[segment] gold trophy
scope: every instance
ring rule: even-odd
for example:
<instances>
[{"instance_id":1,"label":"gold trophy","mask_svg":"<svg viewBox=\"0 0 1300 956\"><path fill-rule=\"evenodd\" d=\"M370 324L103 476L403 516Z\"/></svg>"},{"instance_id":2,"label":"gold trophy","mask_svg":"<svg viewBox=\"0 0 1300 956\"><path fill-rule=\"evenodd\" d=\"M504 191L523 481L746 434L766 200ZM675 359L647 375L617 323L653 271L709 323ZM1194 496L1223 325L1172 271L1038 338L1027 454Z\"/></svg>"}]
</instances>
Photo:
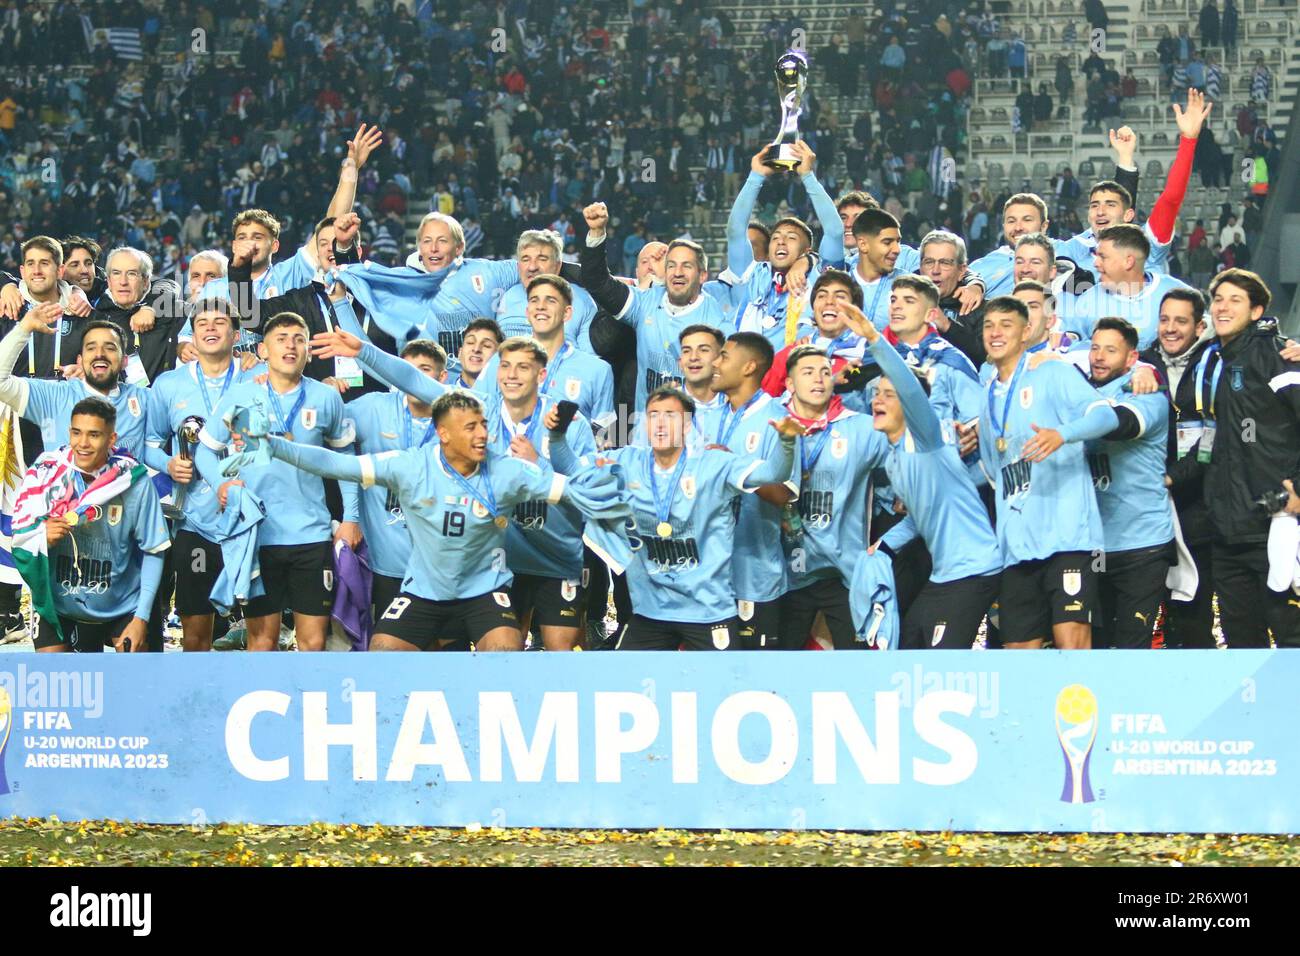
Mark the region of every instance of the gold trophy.
<instances>
[{"instance_id":1,"label":"gold trophy","mask_svg":"<svg viewBox=\"0 0 1300 956\"><path fill-rule=\"evenodd\" d=\"M809 66L806 56L802 51L789 50L777 60L774 72L782 114L781 126L776 137L768 147L763 159L764 164L775 169L790 171L798 165L798 159L793 150L793 144L800 140L799 121L802 111L802 102L807 82Z\"/></svg>"}]
</instances>

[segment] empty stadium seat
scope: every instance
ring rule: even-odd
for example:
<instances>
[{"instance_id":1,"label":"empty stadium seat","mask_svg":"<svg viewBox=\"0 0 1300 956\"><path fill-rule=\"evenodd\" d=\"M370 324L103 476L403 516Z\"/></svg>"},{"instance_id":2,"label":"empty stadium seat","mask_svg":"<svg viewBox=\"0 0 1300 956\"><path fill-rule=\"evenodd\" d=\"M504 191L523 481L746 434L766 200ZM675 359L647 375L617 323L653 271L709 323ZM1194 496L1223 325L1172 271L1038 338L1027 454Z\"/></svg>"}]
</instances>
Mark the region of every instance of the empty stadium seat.
<instances>
[{"instance_id":1,"label":"empty stadium seat","mask_svg":"<svg viewBox=\"0 0 1300 956\"><path fill-rule=\"evenodd\" d=\"M1085 181L1097 178L1097 166L1089 159L1085 159L1079 165L1077 172L1077 178Z\"/></svg>"},{"instance_id":2,"label":"empty stadium seat","mask_svg":"<svg viewBox=\"0 0 1300 956\"><path fill-rule=\"evenodd\" d=\"M1024 180L1028 178L1028 170L1023 162L1017 161L1010 164L1009 176L1013 184L1019 184Z\"/></svg>"},{"instance_id":3,"label":"empty stadium seat","mask_svg":"<svg viewBox=\"0 0 1300 956\"><path fill-rule=\"evenodd\" d=\"M1144 176L1151 180L1163 178L1164 174L1163 166L1159 159L1151 159L1147 164L1145 169Z\"/></svg>"}]
</instances>

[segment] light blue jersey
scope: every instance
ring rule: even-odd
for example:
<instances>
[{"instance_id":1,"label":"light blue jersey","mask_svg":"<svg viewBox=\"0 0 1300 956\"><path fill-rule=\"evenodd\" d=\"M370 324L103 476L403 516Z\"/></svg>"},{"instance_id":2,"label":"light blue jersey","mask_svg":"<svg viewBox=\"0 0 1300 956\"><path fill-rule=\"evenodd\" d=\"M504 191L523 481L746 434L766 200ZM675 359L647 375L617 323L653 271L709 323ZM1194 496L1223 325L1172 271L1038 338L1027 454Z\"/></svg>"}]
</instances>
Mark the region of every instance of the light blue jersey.
<instances>
[{"instance_id":1,"label":"light blue jersey","mask_svg":"<svg viewBox=\"0 0 1300 956\"><path fill-rule=\"evenodd\" d=\"M789 568L789 590L796 590L826 578L849 579L859 556L866 549L867 495L872 470L883 465L889 452L887 439L874 429L872 417L847 411L827 426L802 436L797 464L802 473L798 509L802 532L785 538Z\"/></svg>"},{"instance_id":2,"label":"light blue jersey","mask_svg":"<svg viewBox=\"0 0 1300 956\"><path fill-rule=\"evenodd\" d=\"M209 379L201 371L197 361L163 373L148 391L149 399L147 410L148 425L146 437L145 463L159 472L166 472L168 462L177 448L177 431L186 418L197 417L205 423L214 419L214 411L231 386L252 380L265 371L265 366L256 366L247 372L240 371L238 360L233 359L224 375ZM211 541L217 541L220 510L214 487L197 473L183 494L182 517L178 527L197 533Z\"/></svg>"},{"instance_id":3,"label":"light blue jersey","mask_svg":"<svg viewBox=\"0 0 1300 956\"><path fill-rule=\"evenodd\" d=\"M734 618L738 610L730 565L736 554L736 497L758 486L750 481L765 463L713 449L681 453L675 468L665 471L657 467L652 450L644 446L628 446L605 453L621 466L623 491L634 512L634 526L628 527L634 558L626 572L630 594L636 613L658 621L708 623Z\"/></svg>"},{"instance_id":4,"label":"light blue jersey","mask_svg":"<svg viewBox=\"0 0 1300 956\"><path fill-rule=\"evenodd\" d=\"M521 503L543 499L553 505L559 502L563 481L544 461L541 465L493 454L467 478L448 466L437 443L409 451L358 457L363 488L378 484L396 494L412 540L411 558L402 582L402 592L433 601L459 600L508 589L513 577L507 561L507 529L496 524L495 516L506 517Z\"/></svg>"},{"instance_id":5,"label":"light blue jersey","mask_svg":"<svg viewBox=\"0 0 1300 956\"><path fill-rule=\"evenodd\" d=\"M1095 440L1087 442L1087 455L1103 526L1106 551L1111 553L1159 546L1174 540L1173 511L1170 496L1165 484L1169 410L1168 395L1162 392L1136 396L1123 390L1133 377L1131 371L1098 388L1101 395L1130 410L1137 416L1142 430L1136 438L1124 441Z\"/></svg>"},{"instance_id":6,"label":"light blue jersey","mask_svg":"<svg viewBox=\"0 0 1300 956\"><path fill-rule=\"evenodd\" d=\"M459 368L458 356L466 325L476 317L495 317L504 295L511 286L518 284L518 266L514 260L461 259L451 266L431 304L430 315L426 318L422 334L437 341L448 354L448 368L455 373Z\"/></svg>"},{"instance_id":7,"label":"light blue jersey","mask_svg":"<svg viewBox=\"0 0 1300 956\"><path fill-rule=\"evenodd\" d=\"M1117 317L1125 319L1137 329L1140 349L1148 349L1155 342L1158 329L1160 303L1166 292L1176 288L1189 289L1189 285L1169 275L1147 271L1144 275L1144 286L1134 295L1120 294L1099 283L1078 296L1062 296L1057 304L1057 328L1076 335L1082 343L1089 343L1098 320L1104 317Z\"/></svg>"},{"instance_id":8,"label":"light blue jersey","mask_svg":"<svg viewBox=\"0 0 1300 956\"><path fill-rule=\"evenodd\" d=\"M549 359L545 377L539 392L557 401L567 400L577 403L580 414L590 421L603 426L615 418L613 373L607 362L581 349L567 341L558 355ZM498 376L499 358L494 353L474 383L473 390L484 396L499 394Z\"/></svg>"},{"instance_id":9,"label":"light blue jersey","mask_svg":"<svg viewBox=\"0 0 1300 956\"><path fill-rule=\"evenodd\" d=\"M985 287L985 301L1003 295L1010 295L1014 286L1014 250L1008 245L1002 245L970 263L968 268L983 280Z\"/></svg>"},{"instance_id":10,"label":"light blue jersey","mask_svg":"<svg viewBox=\"0 0 1300 956\"><path fill-rule=\"evenodd\" d=\"M733 587L738 600L758 603L777 599L787 590L785 562L781 539L782 509L754 494L739 496L735 535L735 549L731 567ZM740 411L734 411L729 402L697 408L694 423L705 443L723 445L744 461L773 460L779 453L780 436L769 423L785 418L788 412L776 399L760 389ZM798 498L800 471L795 468L784 484Z\"/></svg>"},{"instance_id":11,"label":"light blue jersey","mask_svg":"<svg viewBox=\"0 0 1300 956\"><path fill-rule=\"evenodd\" d=\"M932 559L931 582L944 583L968 577L994 574L1002 569L1001 551L980 496L966 478L967 473L956 448L946 442L938 415L922 388L897 352L882 338L871 347L874 356L898 394L907 428L899 442L891 445L885 465L895 495L904 502L919 534L923 537Z\"/></svg>"},{"instance_id":12,"label":"light blue jersey","mask_svg":"<svg viewBox=\"0 0 1300 956\"><path fill-rule=\"evenodd\" d=\"M571 285L573 296L572 315L564 326L565 340L590 355L595 356L590 340L590 325L597 311L596 305L586 290L579 286ZM526 314L528 293L524 285L518 282L506 290L501 297L496 314L496 319L506 337L518 335L528 336L532 334L531 327Z\"/></svg>"},{"instance_id":13,"label":"light blue jersey","mask_svg":"<svg viewBox=\"0 0 1300 956\"><path fill-rule=\"evenodd\" d=\"M573 505L562 502L555 504L542 498L518 503L513 510L506 537L507 563L512 573L568 580L579 580L582 572L584 519ZM550 463L550 437L541 423L557 402L550 397L540 397L533 413L527 420L517 423L512 421L508 410L501 402L494 403L488 422L491 453L502 456L508 455L510 439L518 434L528 438L542 459ZM576 414L565 433L565 443L575 456L594 454L596 447L590 422Z\"/></svg>"},{"instance_id":14,"label":"light blue jersey","mask_svg":"<svg viewBox=\"0 0 1300 956\"><path fill-rule=\"evenodd\" d=\"M368 546L373 571L388 577L403 578L410 563L411 545L405 514L395 493L379 484L363 489L356 482L340 482L344 520L358 522ZM415 418L404 393L399 392L373 392L346 403L346 413L353 421L358 453L368 455L422 448L438 442L436 431L428 417Z\"/></svg>"},{"instance_id":15,"label":"light blue jersey","mask_svg":"<svg viewBox=\"0 0 1300 956\"><path fill-rule=\"evenodd\" d=\"M815 332L812 312L806 296L794 296L782 284L778 285L777 276L770 263L754 261L733 288L732 299L738 304L733 315L736 331L756 332L767 338L777 352L799 339ZM820 269L813 268L807 278L809 290L820 275Z\"/></svg>"},{"instance_id":16,"label":"light blue jersey","mask_svg":"<svg viewBox=\"0 0 1300 956\"><path fill-rule=\"evenodd\" d=\"M249 406L257 402L266 407L273 434L292 435L291 440L308 445L347 448L355 442L355 433L337 389L304 377L288 394L275 394L270 385L245 382L231 387L200 434L201 447L196 453L196 467L210 483L222 484L219 456L230 442L230 430L222 417L233 406ZM266 518L258 528L259 546L298 545L328 541L331 536L331 518L325 503L325 488L320 478L275 459L267 464L245 468L238 476L266 507Z\"/></svg>"},{"instance_id":17,"label":"light blue jersey","mask_svg":"<svg viewBox=\"0 0 1300 956\"><path fill-rule=\"evenodd\" d=\"M81 378L56 381L32 378L21 380L25 396L20 395L20 404L16 409L20 416L39 425L44 447L51 450L67 445L72 409L83 399L92 397L107 401L117 409L116 425L117 445L139 461L144 461L149 390L123 381L106 395L93 389Z\"/></svg>"},{"instance_id":18,"label":"light blue jersey","mask_svg":"<svg viewBox=\"0 0 1300 956\"><path fill-rule=\"evenodd\" d=\"M882 333L889 325L889 310L890 296L894 280L904 274L898 267L874 280L867 281L856 268L850 273L862 291L864 298L863 312Z\"/></svg>"},{"instance_id":19,"label":"light blue jersey","mask_svg":"<svg viewBox=\"0 0 1300 956\"><path fill-rule=\"evenodd\" d=\"M654 286L646 290L632 289L622 309L616 318L632 326L636 331L638 372L635 395L635 405L637 413L643 413L648 394L663 384L680 378L680 332L690 325L704 324L726 332L724 314L714 297L702 293L687 306L677 307L668 301L666 287Z\"/></svg>"},{"instance_id":20,"label":"light blue jersey","mask_svg":"<svg viewBox=\"0 0 1300 956\"><path fill-rule=\"evenodd\" d=\"M1076 265L1088 270L1093 271L1093 257L1098 242L1090 228L1064 241L1057 243L1057 255L1072 260ZM1156 273L1168 273L1168 264L1170 252L1170 243L1161 243L1154 234L1148 222L1142 225L1142 230L1150 245L1150 253L1146 261L1146 266L1149 271Z\"/></svg>"},{"instance_id":21,"label":"light blue jersey","mask_svg":"<svg viewBox=\"0 0 1300 956\"><path fill-rule=\"evenodd\" d=\"M55 605L59 615L82 620L104 621L139 612L142 566L146 555L158 555L170 546L170 538L157 493L150 479L136 481L119 496L103 504L97 518L80 522L49 551ZM76 474L75 479L79 495L88 483L84 475Z\"/></svg>"},{"instance_id":22,"label":"light blue jersey","mask_svg":"<svg viewBox=\"0 0 1300 956\"><path fill-rule=\"evenodd\" d=\"M899 255L895 262L895 270L901 273L919 273L921 257L919 249L901 242ZM845 269L851 272L856 271L856 267L859 260L859 252L856 246L846 248Z\"/></svg>"},{"instance_id":23,"label":"light blue jersey","mask_svg":"<svg viewBox=\"0 0 1300 956\"><path fill-rule=\"evenodd\" d=\"M997 531L1005 567L1063 552L1100 550L1105 546L1101 520L1082 440L1100 436L1113 430L1119 422L1112 408L1076 369L1061 361L1047 361L1030 370L1025 355L1008 383L991 376L979 428L981 454L987 473L996 480ZM1022 447L1036 435L1034 427L1056 429L1067 442L1043 462L1032 463L1021 458ZM1000 437L1006 448L997 447Z\"/></svg>"}]
</instances>

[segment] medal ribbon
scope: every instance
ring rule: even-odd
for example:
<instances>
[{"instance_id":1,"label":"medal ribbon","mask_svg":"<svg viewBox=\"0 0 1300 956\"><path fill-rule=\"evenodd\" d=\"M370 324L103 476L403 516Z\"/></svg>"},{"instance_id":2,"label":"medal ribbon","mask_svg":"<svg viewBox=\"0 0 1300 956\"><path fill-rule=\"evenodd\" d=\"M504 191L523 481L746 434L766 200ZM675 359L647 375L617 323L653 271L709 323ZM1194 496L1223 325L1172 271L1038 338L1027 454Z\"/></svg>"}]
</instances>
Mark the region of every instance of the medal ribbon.
<instances>
[{"instance_id":1,"label":"medal ribbon","mask_svg":"<svg viewBox=\"0 0 1300 956\"><path fill-rule=\"evenodd\" d=\"M291 423L296 419L305 402L306 392L305 383L300 381L299 386L301 393L292 408L287 418L283 415L283 410L278 397L268 380L266 387L274 412L282 426L280 434L289 434L292 430Z\"/></svg>"},{"instance_id":2,"label":"medal ribbon","mask_svg":"<svg viewBox=\"0 0 1300 956\"><path fill-rule=\"evenodd\" d=\"M729 401L724 400L714 443L728 447L731 437L748 410L766 393L760 388L746 401L739 410L733 410Z\"/></svg>"},{"instance_id":3,"label":"medal ribbon","mask_svg":"<svg viewBox=\"0 0 1300 956\"><path fill-rule=\"evenodd\" d=\"M463 476L455 469L450 466L444 454L440 451L439 455L440 461L445 471L475 500L484 506L494 519L499 513L487 469L486 460L479 468L479 473L483 490L482 494Z\"/></svg>"},{"instance_id":4,"label":"medal ribbon","mask_svg":"<svg viewBox=\"0 0 1300 956\"><path fill-rule=\"evenodd\" d=\"M197 361L193 364L193 372L205 408L206 416L210 418L213 412L213 404L210 399L207 377L199 369L199 365ZM218 404L233 380L235 364L232 358L218 395Z\"/></svg>"},{"instance_id":5,"label":"medal ribbon","mask_svg":"<svg viewBox=\"0 0 1300 956\"><path fill-rule=\"evenodd\" d=\"M1005 438L1005 431L1010 407L1016 391L1016 386L1019 379L1026 366L1028 353L1022 355L1010 381L1003 404L1002 419L1000 424L996 414L994 398L998 377L995 373L988 386L988 409L990 421L997 433L997 438Z\"/></svg>"},{"instance_id":6,"label":"medal ribbon","mask_svg":"<svg viewBox=\"0 0 1300 956\"><path fill-rule=\"evenodd\" d=\"M403 424L403 435L402 450L409 450L412 446L412 434L414 426L414 417L405 395L397 391L395 395L400 405L399 413ZM430 441L435 431L431 417L417 447L422 448Z\"/></svg>"},{"instance_id":7,"label":"medal ribbon","mask_svg":"<svg viewBox=\"0 0 1300 956\"><path fill-rule=\"evenodd\" d=\"M647 457L647 465L648 481L654 498L656 514L661 523L669 523L672 502L675 491L679 484L688 457L684 447L680 453L679 459L671 477L666 496L661 497L659 489L653 455Z\"/></svg>"}]
</instances>

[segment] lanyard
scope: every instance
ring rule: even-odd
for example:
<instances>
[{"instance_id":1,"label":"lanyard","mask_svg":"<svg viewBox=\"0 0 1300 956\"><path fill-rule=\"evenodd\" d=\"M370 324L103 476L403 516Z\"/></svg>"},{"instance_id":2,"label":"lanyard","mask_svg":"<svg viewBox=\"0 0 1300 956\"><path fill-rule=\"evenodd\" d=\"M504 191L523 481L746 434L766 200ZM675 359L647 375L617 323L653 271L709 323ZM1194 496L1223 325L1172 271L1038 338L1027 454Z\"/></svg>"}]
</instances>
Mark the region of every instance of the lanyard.
<instances>
[{"instance_id":1,"label":"lanyard","mask_svg":"<svg viewBox=\"0 0 1300 956\"><path fill-rule=\"evenodd\" d=\"M1196 367L1195 399L1198 416L1215 418L1214 408L1217 395L1217 389L1223 366L1219 343L1215 343L1207 347ZM1206 374L1212 358L1217 358L1207 389Z\"/></svg>"},{"instance_id":2,"label":"lanyard","mask_svg":"<svg viewBox=\"0 0 1300 956\"><path fill-rule=\"evenodd\" d=\"M299 386L301 392L287 417L284 416L281 404L269 381L266 385L266 389L275 413L282 427L280 432L287 436L292 434L291 429L291 424L297 417L306 399L306 389L304 383L300 381Z\"/></svg>"},{"instance_id":3,"label":"lanyard","mask_svg":"<svg viewBox=\"0 0 1300 956\"><path fill-rule=\"evenodd\" d=\"M499 433L503 442L508 446L512 437L521 434L536 447L533 437L541 418L542 402L539 398L536 402L533 411L524 421L517 423L512 423L513 427L508 427L506 423L506 411L503 403L499 419Z\"/></svg>"},{"instance_id":4,"label":"lanyard","mask_svg":"<svg viewBox=\"0 0 1300 956\"><path fill-rule=\"evenodd\" d=\"M724 399L722 410L715 436L715 443L728 448L731 437L748 410L766 393L760 388L749 398L739 410L733 410L729 401Z\"/></svg>"},{"instance_id":5,"label":"lanyard","mask_svg":"<svg viewBox=\"0 0 1300 956\"><path fill-rule=\"evenodd\" d=\"M195 379L205 408L206 415L210 418L213 412L213 404L210 399L207 377L199 370L199 366L196 361L193 366ZM218 403L222 399L233 379L235 363L232 357L218 395Z\"/></svg>"},{"instance_id":6,"label":"lanyard","mask_svg":"<svg viewBox=\"0 0 1300 956\"><path fill-rule=\"evenodd\" d=\"M553 383L558 379L561 368L564 362L575 349L572 343L565 343L557 355L555 361L548 367L545 378L540 391L542 396L548 396Z\"/></svg>"},{"instance_id":7,"label":"lanyard","mask_svg":"<svg viewBox=\"0 0 1300 956\"><path fill-rule=\"evenodd\" d=\"M450 466L441 449L439 455L441 464L445 471L473 498L486 508L491 516L495 518L499 514L487 469L486 461L480 465L478 473L481 477L482 494L463 476Z\"/></svg>"},{"instance_id":8,"label":"lanyard","mask_svg":"<svg viewBox=\"0 0 1300 956\"><path fill-rule=\"evenodd\" d=\"M871 308L867 315L868 318L875 322L875 313L881 296L885 287L885 278L887 274L879 277L877 281L877 288L873 298Z\"/></svg>"},{"instance_id":9,"label":"lanyard","mask_svg":"<svg viewBox=\"0 0 1300 956\"><path fill-rule=\"evenodd\" d=\"M61 316L58 324L54 333L53 356L53 365L52 374L57 377L61 366L61 342L65 317ZM28 371L29 377L36 377L36 364L34 351L35 343L35 338L31 337L28 341L27 349L28 353Z\"/></svg>"},{"instance_id":10,"label":"lanyard","mask_svg":"<svg viewBox=\"0 0 1300 956\"><path fill-rule=\"evenodd\" d=\"M325 308L322 312L322 316L325 322L327 332L333 332L339 325L338 318L333 303L325 293L317 291L318 299L324 302Z\"/></svg>"},{"instance_id":11,"label":"lanyard","mask_svg":"<svg viewBox=\"0 0 1300 956\"><path fill-rule=\"evenodd\" d=\"M397 391L395 394L400 404L401 418L403 425L403 439L402 446L403 450L409 450L412 446L412 436L414 417L405 395ZM435 431L431 417L419 442L418 447L423 448L431 439Z\"/></svg>"},{"instance_id":12,"label":"lanyard","mask_svg":"<svg viewBox=\"0 0 1300 956\"><path fill-rule=\"evenodd\" d=\"M825 426L818 434L810 453L805 438L801 438L800 445L801 468L805 479L811 474L829 437L831 424L828 420Z\"/></svg>"},{"instance_id":13,"label":"lanyard","mask_svg":"<svg viewBox=\"0 0 1300 956\"><path fill-rule=\"evenodd\" d=\"M678 462L671 477L666 496L661 497L656 476L656 470L653 454L647 457L647 470L657 516L661 523L668 523L671 512L671 506L675 490L678 486L687 460L687 453L684 447L680 453Z\"/></svg>"},{"instance_id":14,"label":"lanyard","mask_svg":"<svg viewBox=\"0 0 1300 956\"><path fill-rule=\"evenodd\" d=\"M1003 404L1002 421L999 423L996 413L994 398L998 378L995 373L988 386L988 408L990 421L1001 443L999 451L1004 450L1005 442L1005 431L1012 401L1016 391L1016 384L1026 365L1028 357L1026 353L1020 359L1009 383Z\"/></svg>"}]
</instances>

